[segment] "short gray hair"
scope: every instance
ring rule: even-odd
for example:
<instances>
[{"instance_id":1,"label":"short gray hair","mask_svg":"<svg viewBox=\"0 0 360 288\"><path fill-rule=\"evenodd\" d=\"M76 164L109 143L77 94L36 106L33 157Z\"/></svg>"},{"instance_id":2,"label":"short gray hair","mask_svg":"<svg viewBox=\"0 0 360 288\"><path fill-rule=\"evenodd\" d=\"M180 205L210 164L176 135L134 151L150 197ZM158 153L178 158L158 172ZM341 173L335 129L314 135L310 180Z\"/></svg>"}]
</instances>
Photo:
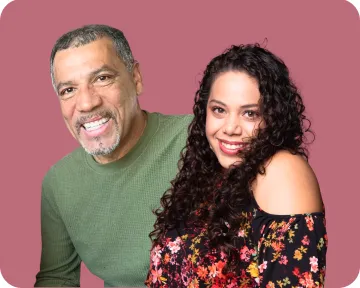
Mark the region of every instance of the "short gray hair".
<instances>
[{"instance_id":1,"label":"short gray hair","mask_svg":"<svg viewBox=\"0 0 360 288\"><path fill-rule=\"evenodd\" d=\"M68 32L60 37L56 42L52 50L50 60L50 71L52 83L56 92L56 88L55 83L53 66L55 55L58 51L64 50L69 48L73 48L85 45L104 37L111 39L118 55L124 62L127 69L131 72L133 67L134 61L132 53L129 44L122 31L112 27L105 25L95 24L87 25Z\"/></svg>"}]
</instances>

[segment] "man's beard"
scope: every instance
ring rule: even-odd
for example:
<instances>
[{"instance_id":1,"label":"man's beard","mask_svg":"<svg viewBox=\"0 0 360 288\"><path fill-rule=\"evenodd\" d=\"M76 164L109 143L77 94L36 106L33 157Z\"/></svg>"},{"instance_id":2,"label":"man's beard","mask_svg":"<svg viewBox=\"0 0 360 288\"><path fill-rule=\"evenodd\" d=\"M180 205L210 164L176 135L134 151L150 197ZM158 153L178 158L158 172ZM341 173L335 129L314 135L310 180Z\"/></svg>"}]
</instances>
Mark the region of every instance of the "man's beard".
<instances>
[{"instance_id":1,"label":"man's beard","mask_svg":"<svg viewBox=\"0 0 360 288\"><path fill-rule=\"evenodd\" d=\"M76 131L79 136L79 141L84 150L89 154L95 156L101 156L108 155L115 151L115 149L119 146L120 142L120 131L115 115L110 111L100 111L84 116L79 117L75 124ZM86 129L82 126L89 120L95 117L108 118L109 120L113 120L115 126L116 132L116 137L115 141L111 146L105 147L104 146L103 142L101 142L101 136L97 136L92 138L89 142L97 142L97 148L93 149L88 148L86 144L81 140L80 136L81 128Z\"/></svg>"},{"instance_id":2,"label":"man's beard","mask_svg":"<svg viewBox=\"0 0 360 288\"><path fill-rule=\"evenodd\" d=\"M116 139L114 143L114 144L109 147L103 147L103 143L101 141L101 137L95 137L94 136L93 141L100 142L98 145L99 147L89 150L86 146L81 140L80 143L84 149L87 153L93 156L103 156L108 155L114 152L117 147L119 146L120 142L120 135L118 129L116 131Z\"/></svg>"}]
</instances>

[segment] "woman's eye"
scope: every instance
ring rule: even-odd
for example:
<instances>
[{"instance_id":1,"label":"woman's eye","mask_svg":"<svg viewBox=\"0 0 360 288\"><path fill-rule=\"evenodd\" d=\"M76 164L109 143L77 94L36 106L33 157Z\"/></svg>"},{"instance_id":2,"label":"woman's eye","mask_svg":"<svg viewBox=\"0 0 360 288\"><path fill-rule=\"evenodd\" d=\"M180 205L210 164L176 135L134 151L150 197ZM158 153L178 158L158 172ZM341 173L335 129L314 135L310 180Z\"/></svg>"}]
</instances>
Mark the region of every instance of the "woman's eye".
<instances>
[{"instance_id":1,"label":"woman's eye","mask_svg":"<svg viewBox=\"0 0 360 288\"><path fill-rule=\"evenodd\" d=\"M216 107L212 108L212 111L216 113L220 113L220 114L225 112L225 110L223 108L219 107Z\"/></svg>"},{"instance_id":2,"label":"woman's eye","mask_svg":"<svg viewBox=\"0 0 360 288\"><path fill-rule=\"evenodd\" d=\"M244 112L246 113L245 114L250 118L254 118L258 116L259 115L258 112L252 110L248 110Z\"/></svg>"}]
</instances>

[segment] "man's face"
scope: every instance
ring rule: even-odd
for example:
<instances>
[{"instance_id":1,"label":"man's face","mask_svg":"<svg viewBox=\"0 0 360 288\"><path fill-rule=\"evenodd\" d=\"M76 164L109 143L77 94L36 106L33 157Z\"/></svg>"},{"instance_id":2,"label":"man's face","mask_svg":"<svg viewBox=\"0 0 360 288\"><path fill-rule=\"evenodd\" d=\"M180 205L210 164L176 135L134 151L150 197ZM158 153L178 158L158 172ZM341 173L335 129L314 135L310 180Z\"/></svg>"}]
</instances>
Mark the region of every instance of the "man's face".
<instances>
[{"instance_id":1,"label":"man's face","mask_svg":"<svg viewBox=\"0 0 360 288\"><path fill-rule=\"evenodd\" d=\"M111 155L120 145L125 145L131 137L131 129L137 112L139 111L137 97L142 92L142 84L141 75L137 65L135 65L131 74L126 68L125 64L118 56L111 40L105 37L80 47L63 50L56 53L54 60L54 78L57 91L59 96L61 109L66 125L73 136L77 139L87 152L93 155Z\"/></svg>"}]
</instances>

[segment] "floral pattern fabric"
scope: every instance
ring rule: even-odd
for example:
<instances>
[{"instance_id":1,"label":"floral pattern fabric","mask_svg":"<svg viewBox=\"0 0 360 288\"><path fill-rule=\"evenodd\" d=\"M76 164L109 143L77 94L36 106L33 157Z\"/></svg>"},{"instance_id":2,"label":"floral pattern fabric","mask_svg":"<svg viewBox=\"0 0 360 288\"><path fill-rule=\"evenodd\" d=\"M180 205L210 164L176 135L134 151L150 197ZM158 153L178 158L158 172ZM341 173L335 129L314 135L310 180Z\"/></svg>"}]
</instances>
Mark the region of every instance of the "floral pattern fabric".
<instances>
[{"instance_id":1,"label":"floral pattern fabric","mask_svg":"<svg viewBox=\"0 0 360 288\"><path fill-rule=\"evenodd\" d=\"M238 230L237 247L240 257L240 268L235 272L223 273L223 268L227 262L226 254L210 248L206 237L206 229L192 229L182 227L168 232L165 239L151 251L149 272L145 284L149 287L223 287L232 288L237 287L248 288L253 287L276 288L291 288L295 287L318 288L324 287L327 241L326 225L324 211L310 214L286 215L274 215L265 213L255 203L248 212L244 212L247 222Z\"/></svg>"}]
</instances>

